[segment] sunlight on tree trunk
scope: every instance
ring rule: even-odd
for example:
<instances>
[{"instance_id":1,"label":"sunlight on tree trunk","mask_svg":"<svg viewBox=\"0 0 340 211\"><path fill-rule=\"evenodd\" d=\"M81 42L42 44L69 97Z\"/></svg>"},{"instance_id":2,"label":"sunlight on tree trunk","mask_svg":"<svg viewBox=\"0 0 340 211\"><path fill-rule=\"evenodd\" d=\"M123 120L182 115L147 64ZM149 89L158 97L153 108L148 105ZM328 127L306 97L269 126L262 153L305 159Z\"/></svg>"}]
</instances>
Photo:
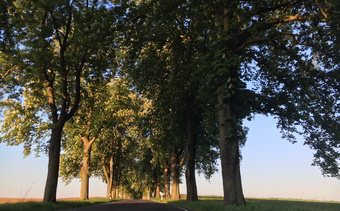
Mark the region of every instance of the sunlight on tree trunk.
<instances>
[{"instance_id":1,"label":"sunlight on tree trunk","mask_svg":"<svg viewBox=\"0 0 340 211\"><path fill-rule=\"evenodd\" d=\"M178 200L180 199L178 187L179 187L179 183L178 166L179 168L178 161L178 155L174 153L173 152L171 159L171 172L172 190L171 199L174 200Z\"/></svg>"},{"instance_id":2,"label":"sunlight on tree trunk","mask_svg":"<svg viewBox=\"0 0 340 211\"><path fill-rule=\"evenodd\" d=\"M49 147L49 154L48 168L48 172L45 189L44 194L44 202L56 202L56 193L58 182L59 167L60 157L60 150L61 136L64 124L58 123L60 124L55 124L53 129L52 130L51 139Z\"/></svg>"}]
</instances>

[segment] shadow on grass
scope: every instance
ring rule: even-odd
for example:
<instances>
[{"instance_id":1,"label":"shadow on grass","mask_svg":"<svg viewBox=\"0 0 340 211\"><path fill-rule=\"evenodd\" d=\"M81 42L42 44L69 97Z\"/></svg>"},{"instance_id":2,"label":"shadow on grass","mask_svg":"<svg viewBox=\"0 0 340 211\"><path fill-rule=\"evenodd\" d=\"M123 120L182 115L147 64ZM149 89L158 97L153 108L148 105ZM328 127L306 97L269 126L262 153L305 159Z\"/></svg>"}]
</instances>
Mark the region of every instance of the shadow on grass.
<instances>
[{"instance_id":1,"label":"shadow on grass","mask_svg":"<svg viewBox=\"0 0 340 211\"><path fill-rule=\"evenodd\" d=\"M57 201L57 203L35 202L28 202L12 203L0 204L0 211L53 211L66 209L80 207L90 206L98 204L111 202L120 200L121 199L110 200L112 199L99 198L95 198L97 199L93 199L86 201Z\"/></svg>"},{"instance_id":2,"label":"shadow on grass","mask_svg":"<svg viewBox=\"0 0 340 211\"><path fill-rule=\"evenodd\" d=\"M169 201L168 203L176 206L188 209L190 211L226 211L224 210L233 211L255 211L253 210L262 211L321 211L325 210L332 211L340 211L340 203L321 202L301 201L288 200L272 199L247 199L247 206L224 206L222 197L202 197L199 201L195 202L183 200L177 201Z\"/></svg>"}]
</instances>

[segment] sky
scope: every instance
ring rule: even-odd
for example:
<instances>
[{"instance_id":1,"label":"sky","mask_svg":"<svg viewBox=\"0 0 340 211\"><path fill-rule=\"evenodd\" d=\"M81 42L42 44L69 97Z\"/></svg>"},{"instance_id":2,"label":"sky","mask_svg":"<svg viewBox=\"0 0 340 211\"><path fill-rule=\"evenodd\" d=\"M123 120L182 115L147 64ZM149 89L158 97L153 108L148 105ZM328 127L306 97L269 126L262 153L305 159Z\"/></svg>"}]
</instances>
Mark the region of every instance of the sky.
<instances>
[{"instance_id":1,"label":"sky","mask_svg":"<svg viewBox=\"0 0 340 211\"><path fill-rule=\"evenodd\" d=\"M311 165L313 158L313 151L307 146L303 145L303 139L298 136L298 143L292 144L285 140L281 139L280 131L276 127L276 121L271 117L257 115L253 121L246 121L245 124L249 129L247 142L242 151L243 158L241 162L241 170L244 195L248 198L286 198L316 200L327 201L340 201L340 180L322 176L320 168ZM47 166L48 160L46 156L42 156L37 158L33 155L24 158L22 146L7 146L3 142L0 145L0 197L25 198L42 198L47 174ZM197 186L199 195L223 195L222 186L222 178L220 173L215 173L208 182L203 175L197 175ZM58 187L57 198L75 197L79 197L80 188L80 184L79 180L74 180L67 186L59 179ZM100 180L94 178L90 180L90 197L101 196L105 196L106 190L106 184ZM185 178L182 178L183 184L180 185L181 193L186 194L185 182Z\"/></svg>"}]
</instances>

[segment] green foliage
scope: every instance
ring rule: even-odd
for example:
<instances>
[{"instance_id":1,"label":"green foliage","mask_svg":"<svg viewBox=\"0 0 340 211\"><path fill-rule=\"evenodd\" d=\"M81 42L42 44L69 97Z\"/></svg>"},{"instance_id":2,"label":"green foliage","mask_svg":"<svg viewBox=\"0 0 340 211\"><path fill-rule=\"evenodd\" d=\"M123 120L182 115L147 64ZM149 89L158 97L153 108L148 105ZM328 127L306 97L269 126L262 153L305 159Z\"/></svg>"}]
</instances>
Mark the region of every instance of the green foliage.
<instances>
[{"instance_id":1,"label":"green foliage","mask_svg":"<svg viewBox=\"0 0 340 211\"><path fill-rule=\"evenodd\" d=\"M76 115L65 126L65 139L63 147L64 152L61 156L61 165L60 174L65 182L69 182L75 178L79 178L80 168L84 154L84 145L83 140L79 137L86 137L90 140L95 139L91 148L91 154L90 171L103 176L102 171L103 160L107 161L106 157L110 157L119 148L124 151L131 147L130 140L136 139L139 131L135 131L137 126L136 119L134 112L140 105L136 104L136 95L129 88L126 78L120 77L111 79L108 83L94 83L100 79L96 78L93 82L87 81L83 93L83 100Z\"/></svg>"},{"instance_id":2,"label":"green foliage","mask_svg":"<svg viewBox=\"0 0 340 211\"><path fill-rule=\"evenodd\" d=\"M181 154L185 152L185 143L188 136L188 119L191 118L195 125L194 132L198 140L197 145L202 145L198 155L202 158L197 160L201 163L196 167L207 169L206 173L210 172L208 176L217 169L214 167L217 156L217 125L215 115L215 107L203 100L198 92L204 79L195 74L201 63L202 56L206 47L202 43L202 39L197 32L197 28L201 27L199 22L190 21L191 16L196 12L194 8L190 8L184 1L160 2L144 2L140 6L135 8L133 15L140 16L140 20L137 24L133 24L125 42L129 46L127 56L123 64L127 67L127 73L132 79L138 90L152 100L154 109L151 116L153 132L151 140L156 148L154 151L162 151L164 161L170 158L171 153ZM142 15L143 11L149 11L146 17ZM128 19L133 22L135 18ZM205 154L203 151L210 152Z\"/></svg>"},{"instance_id":3,"label":"green foliage","mask_svg":"<svg viewBox=\"0 0 340 211\"><path fill-rule=\"evenodd\" d=\"M315 151L313 164L320 167L324 175L339 178L340 140L340 84L339 3L333 0L277 1L164 1L123 1L122 6L114 6L108 1L32 1L15 1L7 0L0 3L1 19L0 41L4 41L0 52L0 109L4 117L0 124L0 141L13 145L24 143L26 156L35 147L37 152L45 151L50 130L58 123L63 125L78 111L75 117L66 126L61 173L66 180L79 176L83 144L79 136L97 139L93 148L93 174L105 178L102 169L112 157L117 158L117 178L126 188L137 194L152 181L152 175L160 170L173 152L183 156L190 126L194 128L197 152L196 167L209 178L216 170L216 161L218 154L218 131L217 112L228 105L228 114L224 114L222 124L231 123L224 139L235 139L242 147L245 143L247 130L242 124L245 118L251 119L254 114L273 115L277 120L277 126L282 130L282 137L294 143L296 133L305 136L305 143ZM80 98L84 99L78 109ZM111 79L118 74L121 78Z\"/></svg>"},{"instance_id":4,"label":"green foliage","mask_svg":"<svg viewBox=\"0 0 340 211\"><path fill-rule=\"evenodd\" d=\"M218 94L223 96L224 103L231 104L235 130L242 130L236 125L245 118L249 118L256 113L275 116L278 120L277 126L282 130L283 137L292 142L296 141L293 134L302 134L305 138L305 144L315 150L314 158L314 164L320 166L323 174L328 176L339 177L339 112L339 49L337 42L339 18L338 12L339 4L334 1L277 1L273 2L245 1L220 1L216 2L201 2L197 4L190 2L188 8L195 10L205 8L204 12L198 13L200 17L191 16L192 20L203 19L201 31L196 34L207 34L206 45L209 50L205 53L204 60L195 75L207 80L200 89L202 96L216 100Z\"/></svg>"},{"instance_id":5,"label":"green foliage","mask_svg":"<svg viewBox=\"0 0 340 211\"><path fill-rule=\"evenodd\" d=\"M3 109L5 107L8 109L4 109L4 119L0 121L1 123L0 131L1 135L0 138L0 142L7 142L7 144L11 146L15 145L24 144L24 155L26 156L30 154L32 149L32 145L35 145L34 150L38 156L41 151L46 153L46 147L44 139L50 135L49 131L50 127L48 123L37 109L34 99L29 99L33 97L28 95L24 100L23 104L16 100L8 99L1 102L0 101L0 105ZM27 94L26 90L24 93Z\"/></svg>"},{"instance_id":6,"label":"green foliage","mask_svg":"<svg viewBox=\"0 0 340 211\"><path fill-rule=\"evenodd\" d=\"M86 81L105 73L106 77L111 74L113 65L113 45L114 35L113 27L115 19L114 11L103 6L103 2L97 2L87 6L85 1L70 2L66 1L44 1L40 2L30 1L7 1L5 6L7 10L5 22L11 30L10 38L16 45L10 45L0 52L1 69L1 95L2 101L0 105L5 117L1 127L1 142L6 142L10 145L25 143L25 155L30 154L33 145L37 152L46 151L46 137L50 135L51 123L60 120L64 121L70 118L78 107L79 95L78 81L81 77Z\"/></svg>"}]
</instances>

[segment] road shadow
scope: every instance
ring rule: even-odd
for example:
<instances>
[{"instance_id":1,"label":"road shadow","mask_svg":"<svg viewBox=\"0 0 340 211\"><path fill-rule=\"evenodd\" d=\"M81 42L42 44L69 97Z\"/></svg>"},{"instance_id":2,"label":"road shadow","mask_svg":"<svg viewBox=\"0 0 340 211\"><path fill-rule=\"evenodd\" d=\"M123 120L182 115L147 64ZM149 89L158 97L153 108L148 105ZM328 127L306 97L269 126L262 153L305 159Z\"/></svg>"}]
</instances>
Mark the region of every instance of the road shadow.
<instances>
[{"instance_id":1,"label":"road shadow","mask_svg":"<svg viewBox=\"0 0 340 211\"><path fill-rule=\"evenodd\" d=\"M146 200L123 200L121 201L113 202L85 207L75 208L63 210L61 211L123 211L121 210L128 211L143 211L147 210L148 211L185 211L184 209L178 208L168 204L164 204Z\"/></svg>"}]
</instances>

